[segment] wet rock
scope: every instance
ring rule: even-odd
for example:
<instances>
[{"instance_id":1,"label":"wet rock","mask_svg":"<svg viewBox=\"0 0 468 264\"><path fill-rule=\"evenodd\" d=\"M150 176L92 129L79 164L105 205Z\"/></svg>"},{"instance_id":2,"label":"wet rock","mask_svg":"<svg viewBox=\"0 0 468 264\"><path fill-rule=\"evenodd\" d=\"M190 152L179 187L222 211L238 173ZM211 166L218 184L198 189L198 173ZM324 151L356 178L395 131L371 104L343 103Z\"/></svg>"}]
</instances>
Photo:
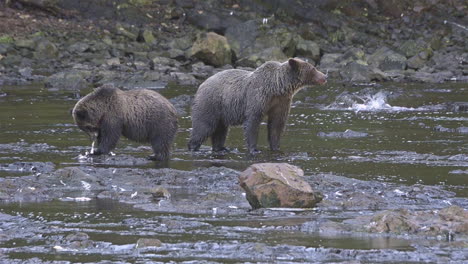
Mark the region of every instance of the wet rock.
<instances>
[{"instance_id":1,"label":"wet rock","mask_svg":"<svg viewBox=\"0 0 468 264\"><path fill-rule=\"evenodd\" d=\"M190 54L191 57L194 57L199 59L205 63L216 67L220 67L226 64L232 64L232 57L231 48L227 41L226 37L217 34L213 32L207 32L199 35L196 40L191 49Z\"/></svg>"},{"instance_id":2,"label":"wet rock","mask_svg":"<svg viewBox=\"0 0 468 264\"><path fill-rule=\"evenodd\" d=\"M324 138L344 138L348 139L353 138L360 138L369 136L369 134L364 132L359 132L348 129L344 132L321 132L317 133L317 136Z\"/></svg>"},{"instance_id":3,"label":"wet rock","mask_svg":"<svg viewBox=\"0 0 468 264\"><path fill-rule=\"evenodd\" d=\"M160 247L162 246L162 242L158 239L150 238L139 238L137 242L135 248L139 249L141 248L156 247Z\"/></svg>"},{"instance_id":4,"label":"wet rock","mask_svg":"<svg viewBox=\"0 0 468 264\"><path fill-rule=\"evenodd\" d=\"M158 187L152 188L147 191L147 193L151 194L154 200L157 201L161 200L162 199L170 199L171 195L169 191L165 188L160 186Z\"/></svg>"},{"instance_id":5,"label":"wet rock","mask_svg":"<svg viewBox=\"0 0 468 264\"><path fill-rule=\"evenodd\" d=\"M55 44L45 39L44 39L37 43L34 54L34 58L40 60L54 59L58 57L59 52L58 49Z\"/></svg>"},{"instance_id":6,"label":"wet rock","mask_svg":"<svg viewBox=\"0 0 468 264\"><path fill-rule=\"evenodd\" d=\"M459 127L455 129L456 132L462 134L468 134L468 127Z\"/></svg>"},{"instance_id":7,"label":"wet rock","mask_svg":"<svg viewBox=\"0 0 468 264\"><path fill-rule=\"evenodd\" d=\"M452 233L455 234L459 234L468 235L468 211L458 206L451 206L437 211L410 211L406 209L387 211L382 212L375 215L371 218L371 222L366 227L369 232L389 233L406 234L404 233L436 236L441 235L444 237Z\"/></svg>"},{"instance_id":8,"label":"wet rock","mask_svg":"<svg viewBox=\"0 0 468 264\"><path fill-rule=\"evenodd\" d=\"M453 77L453 73L450 71L440 71L432 73L419 71L407 77L411 81L415 81L427 83L441 83Z\"/></svg>"},{"instance_id":9,"label":"wet rock","mask_svg":"<svg viewBox=\"0 0 468 264\"><path fill-rule=\"evenodd\" d=\"M38 177L48 183L56 184L58 186L64 186L70 188L87 191L98 190L102 188L100 183L101 181L95 176L91 175L76 167L70 167L66 168L60 169L50 174L43 174Z\"/></svg>"},{"instance_id":10,"label":"wet rock","mask_svg":"<svg viewBox=\"0 0 468 264\"><path fill-rule=\"evenodd\" d=\"M0 170L10 171L17 172L22 172L41 173L46 173L51 172L55 169L55 165L51 162L14 162L16 163L6 164L0 164Z\"/></svg>"},{"instance_id":11,"label":"wet rock","mask_svg":"<svg viewBox=\"0 0 468 264\"><path fill-rule=\"evenodd\" d=\"M45 86L53 88L69 90L78 90L90 87L89 84L85 79L88 73L80 71L72 70L70 71L65 71L54 74L50 76L45 79Z\"/></svg>"},{"instance_id":12,"label":"wet rock","mask_svg":"<svg viewBox=\"0 0 468 264\"><path fill-rule=\"evenodd\" d=\"M453 102L448 105L448 109L451 111L456 112L468 112L468 102Z\"/></svg>"},{"instance_id":13,"label":"wet rock","mask_svg":"<svg viewBox=\"0 0 468 264\"><path fill-rule=\"evenodd\" d=\"M314 205L322 200L322 196L319 192L314 192L309 184L302 179L303 172L300 168L284 163L261 163L252 165L239 176L240 185L246 192L246 197L253 209L269 207L284 207L307 208L313 207Z\"/></svg>"},{"instance_id":14,"label":"wet rock","mask_svg":"<svg viewBox=\"0 0 468 264\"><path fill-rule=\"evenodd\" d=\"M402 70L406 69L406 57L386 47L382 47L373 53L368 59L369 63L383 71Z\"/></svg>"}]
</instances>

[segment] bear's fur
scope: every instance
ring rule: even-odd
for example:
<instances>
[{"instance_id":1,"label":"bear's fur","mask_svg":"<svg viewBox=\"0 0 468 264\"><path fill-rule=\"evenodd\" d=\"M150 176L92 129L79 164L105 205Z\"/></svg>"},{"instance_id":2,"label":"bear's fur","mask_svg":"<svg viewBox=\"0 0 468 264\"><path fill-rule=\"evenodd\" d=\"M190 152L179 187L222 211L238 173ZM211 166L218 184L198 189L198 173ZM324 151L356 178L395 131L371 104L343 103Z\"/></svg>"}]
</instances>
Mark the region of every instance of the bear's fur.
<instances>
[{"instance_id":1,"label":"bear's fur","mask_svg":"<svg viewBox=\"0 0 468 264\"><path fill-rule=\"evenodd\" d=\"M250 153L257 153L257 139L259 126L264 116L268 115L268 139L271 150L279 150L280 137L284 130L289 112L292 99L295 93L305 86L326 83L326 75L317 70L313 65L299 59L295 58L282 63L271 61L265 63L253 71L234 69L222 71L214 75L201 84L195 96L192 108L192 132L188 146L190 150L198 150L200 146L207 138L211 137L213 151L225 150L224 146L229 126L243 125L247 147Z\"/></svg>"},{"instance_id":2,"label":"bear's fur","mask_svg":"<svg viewBox=\"0 0 468 264\"><path fill-rule=\"evenodd\" d=\"M169 159L172 144L178 127L178 118L174 106L165 98L155 91L144 89L125 91L115 88L111 85L104 85L79 100L72 111L72 115L78 127L89 135L93 141L97 140L97 149L94 153L95 155L108 154L116 145L121 135L129 139L139 142L147 142L151 143L154 153L151 158L157 160L165 160Z\"/></svg>"}]
</instances>

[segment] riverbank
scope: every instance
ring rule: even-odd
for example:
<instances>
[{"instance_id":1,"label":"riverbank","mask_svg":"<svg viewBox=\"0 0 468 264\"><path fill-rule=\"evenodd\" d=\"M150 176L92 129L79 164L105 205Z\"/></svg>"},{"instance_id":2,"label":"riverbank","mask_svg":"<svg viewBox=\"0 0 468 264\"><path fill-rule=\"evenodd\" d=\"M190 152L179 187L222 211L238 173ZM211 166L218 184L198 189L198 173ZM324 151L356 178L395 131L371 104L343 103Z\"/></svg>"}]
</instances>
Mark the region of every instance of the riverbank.
<instances>
[{"instance_id":1,"label":"riverbank","mask_svg":"<svg viewBox=\"0 0 468 264\"><path fill-rule=\"evenodd\" d=\"M59 89L80 89L99 86L109 81L120 87L164 87L170 82L185 85L196 85L219 70L235 67L255 68L267 60L285 61L289 57L297 56L308 60L324 72L328 72L330 80L350 83L363 83L388 81L437 83L455 81L467 82L466 66L468 62L465 39L468 32L463 14L466 7L461 2L425 1L414 3L403 3L390 7L378 1L372 4L362 1L346 4L336 1L325 1L313 4L296 1L288 5L279 0L272 5L263 2L253 3L238 1L216 1L208 3L198 3L190 1L168 1L164 3L157 1L104 1L100 4L75 4L71 1L43 1L42 7L31 7L30 0L21 0L1 9L0 14L3 23L0 29L0 85L13 85L45 82L48 86Z\"/></svg>"}]
</instances>

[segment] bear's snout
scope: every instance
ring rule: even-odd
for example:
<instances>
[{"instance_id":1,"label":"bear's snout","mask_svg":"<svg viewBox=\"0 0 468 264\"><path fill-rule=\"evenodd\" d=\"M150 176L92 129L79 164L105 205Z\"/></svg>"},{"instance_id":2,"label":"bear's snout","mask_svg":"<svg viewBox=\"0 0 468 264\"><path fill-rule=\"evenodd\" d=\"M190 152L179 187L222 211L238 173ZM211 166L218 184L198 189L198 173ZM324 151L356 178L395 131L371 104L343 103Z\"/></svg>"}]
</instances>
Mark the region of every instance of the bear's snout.
<instances>
[{"instance_id":1,"label":"bear's snout","mask_svg":"<svg viewBox=\"0 0 468 264\"><path fill-rule=\"evenodd\" d=\"M322 85L326 83L327 81L327 74L325 74L317 70L317 74L315 79L318 84Z\"/></svg>"}]
</instances>

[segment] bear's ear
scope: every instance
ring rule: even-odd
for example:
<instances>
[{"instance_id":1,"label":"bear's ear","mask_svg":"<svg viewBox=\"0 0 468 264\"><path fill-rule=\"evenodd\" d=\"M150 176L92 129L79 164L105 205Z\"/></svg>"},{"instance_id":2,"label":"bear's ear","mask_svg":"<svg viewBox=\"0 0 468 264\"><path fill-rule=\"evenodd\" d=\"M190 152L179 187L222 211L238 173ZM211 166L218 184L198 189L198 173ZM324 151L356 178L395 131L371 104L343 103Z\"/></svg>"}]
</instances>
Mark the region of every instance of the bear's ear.
<instances>
[{"instance_id":1,"label":"bear's ear","mask_svg":"<svg viewBox=\"0 0 468 264\"><path fill-rule=\"evenodd\" d=\"M299 69L300 65L300 62L297 60L293 58L292 58L288 60L288 63L293 70L295 70Z\"/></svg>"},{"instance_id":2,"label":"bear's ear","mask_svg":"<svg viewBox=\"0 0 468 264\"><path fill-rule=\"evenodd\" d=\"M118 89L116 88L115 88L113 84L109 83L107 84L105 84L100 87L96 89L96 93L97 95L110 96Z\"/></svg>"},{"instance_id":3,"label":"bear's ear","mask_svg":"<svg viewBox=\"0 0 468 264\"><path fill-rule=\"evenodd\" d=\"M76 117L81 120L83 120L87 118L88 114L86 110L77 110L75 113Z\"/></svg>"}]
</instances>

